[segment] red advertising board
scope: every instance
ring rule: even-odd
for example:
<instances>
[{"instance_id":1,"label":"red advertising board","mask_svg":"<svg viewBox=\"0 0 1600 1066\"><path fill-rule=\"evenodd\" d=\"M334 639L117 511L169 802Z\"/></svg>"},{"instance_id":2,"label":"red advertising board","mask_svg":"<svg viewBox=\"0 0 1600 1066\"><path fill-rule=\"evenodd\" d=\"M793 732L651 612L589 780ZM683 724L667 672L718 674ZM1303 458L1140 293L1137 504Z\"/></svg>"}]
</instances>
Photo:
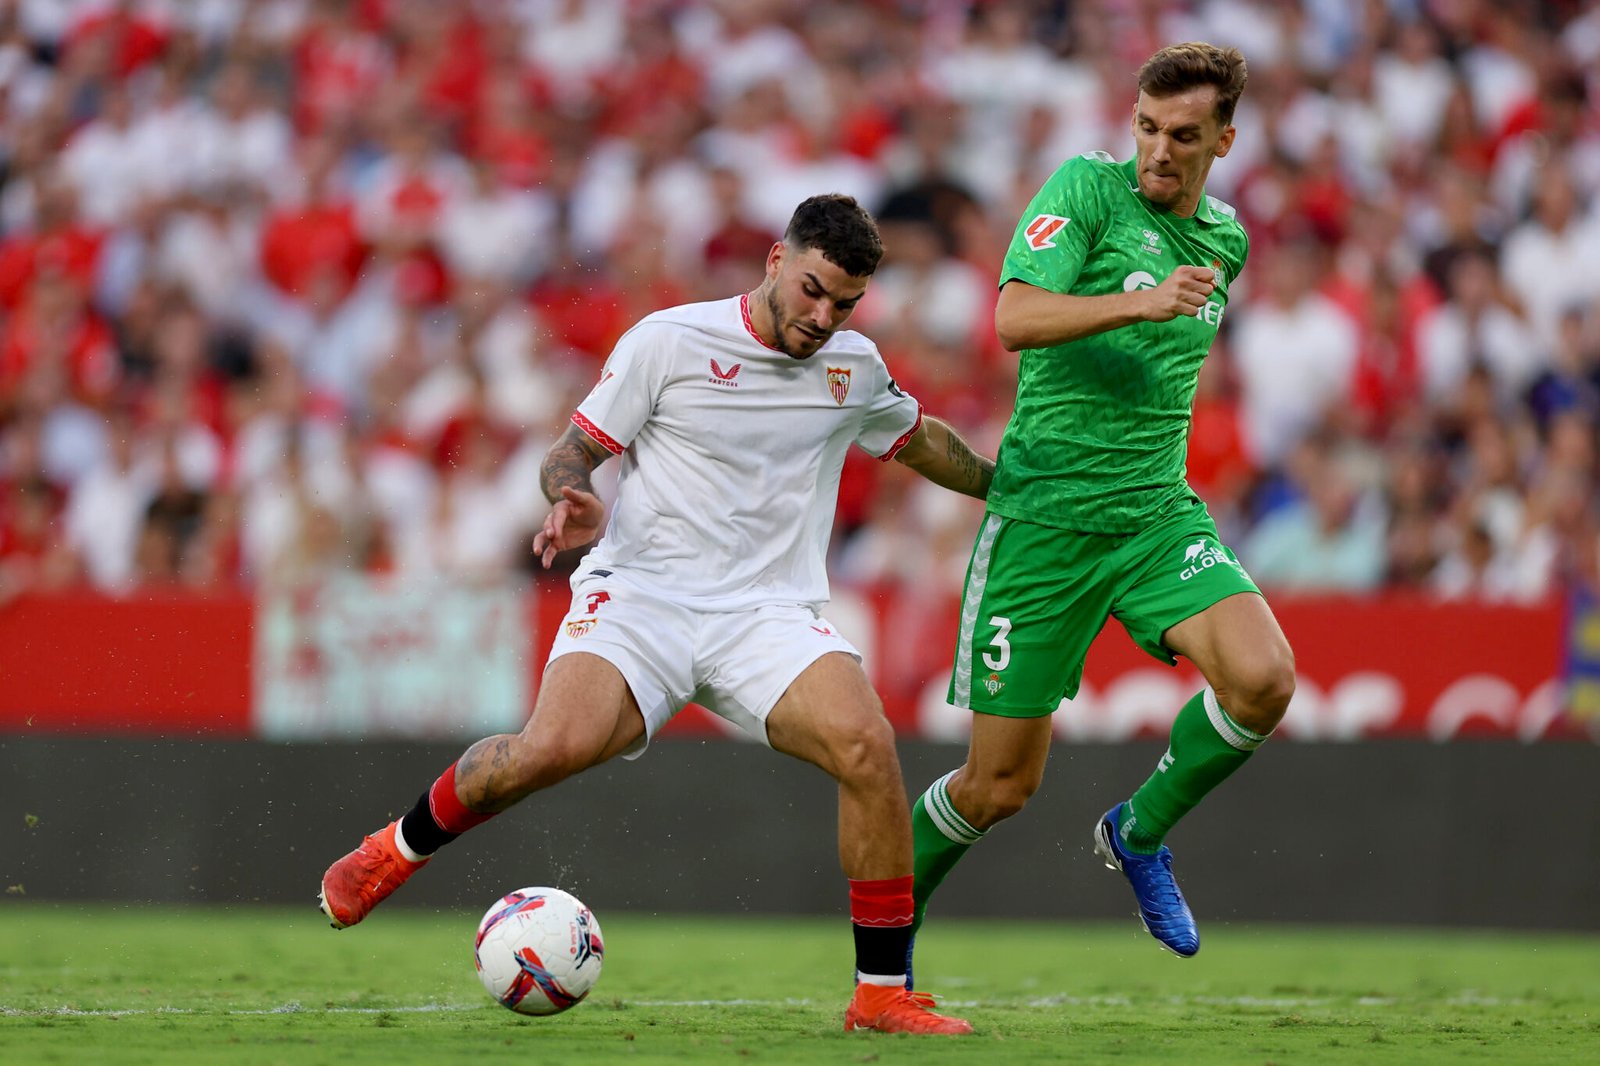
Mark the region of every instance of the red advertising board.
<instances>
[{"instance_id":1,"label":"red advertising board","mask_svg":"<svg viewBox=\"0 0 1600 1066\"><path fill-rule=\"evenodd\" d=\"M0 729L10 732L148 733L241 736L250 732L252 602L242 596L208 597L174 593L116 600L84 593L27 598L0 606Z\"/></svg>"},{"instance_id":2,"label":"red advertising board","mask_svg":"<svg viewBox=\"0 0 1600 1066\"><path fill-rule=\"evenodd\" d=\"M1584 722L1567 714L1565 692L1566 609L1559 602L1533 607L1453 604L1390 597L1375 599L1275 598L1273 606L1297 654L1298 691L1280 733L1296 740L1344 740L1396 736L1440 739L1471 735L1530 740L1591 736ZM199 597L174 594L118 601L85 595L25 599L0 608L0 732L125 733L241 737L255 734L256 605L247 597ZM826 614L861 648L889 715L903 736L958 740L965 735L968 715L945 705L943 696L956 629L957 602L902 587L866 594L841 593ZM1082 692L1055 714L1059 737L1088 742L1162 735L1176 709L1202 684L1187 662L1173 669L1147 657L1112 622L1091 651ZM547 649L568 601L564 586L531 590L524 624L504 638L526 641L527 692L534 692ZM668 728L681 735L726 733L721 722L692 707Z\"/></svg>"}]
</instances>

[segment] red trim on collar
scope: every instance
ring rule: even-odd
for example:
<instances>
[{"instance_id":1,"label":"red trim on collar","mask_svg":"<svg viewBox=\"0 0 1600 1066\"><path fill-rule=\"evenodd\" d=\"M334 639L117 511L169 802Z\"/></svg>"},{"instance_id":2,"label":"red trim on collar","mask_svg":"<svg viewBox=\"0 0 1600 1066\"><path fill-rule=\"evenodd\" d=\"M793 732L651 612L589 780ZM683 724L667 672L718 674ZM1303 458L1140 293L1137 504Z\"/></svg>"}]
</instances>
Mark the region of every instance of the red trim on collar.
<instances>
[{"instance_id":1,"label":"red trim on collar","mask_svg":"<svg viewBox=\"0 0 1600 1066\"><path fill-rule=\"evenodd\" d=\"M740 311L744 327L750 335L767 349L785 354L782 350L764 340L758 333L754 327L749 306L749 293L740 296Z\"/></svg>"}]
</instances>

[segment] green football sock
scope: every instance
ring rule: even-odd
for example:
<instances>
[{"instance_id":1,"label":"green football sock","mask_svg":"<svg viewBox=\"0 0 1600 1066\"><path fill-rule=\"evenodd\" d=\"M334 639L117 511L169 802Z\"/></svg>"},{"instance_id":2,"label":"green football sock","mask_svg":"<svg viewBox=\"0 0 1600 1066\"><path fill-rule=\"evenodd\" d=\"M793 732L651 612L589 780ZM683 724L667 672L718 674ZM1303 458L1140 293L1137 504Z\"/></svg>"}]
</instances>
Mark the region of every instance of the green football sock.
<instances>
[{"instance_id":1,"label":"green football sock","mask_svg":"<svg viewBox=\"0 0 1600 1066\"><path fill-rule=\"evenodd\" d=\"M1169 746L1154 772L1123 807L1118 832L1129 851L1148 855L1157 851L1172 827L1213 789L1246 762L1265 737L1240 726L1226 714L1209 687L1189 700L1178 714L1171 729Z\"/></svg>"},{"instance_id":2,"label":"green football sock","mask_svg":"<svg viewBox=\"0 0 1600 1066\"><path fill-rule=\"evenodd\" d=\"M947 783L956 771L951 771L933 783L915 802L912 809L912 824L914 848L914 913L912 927L913 936L922 923L929 897L973 844L985 834L970 825L955 808L949 797Z\"/></svg>"}]
</instances>

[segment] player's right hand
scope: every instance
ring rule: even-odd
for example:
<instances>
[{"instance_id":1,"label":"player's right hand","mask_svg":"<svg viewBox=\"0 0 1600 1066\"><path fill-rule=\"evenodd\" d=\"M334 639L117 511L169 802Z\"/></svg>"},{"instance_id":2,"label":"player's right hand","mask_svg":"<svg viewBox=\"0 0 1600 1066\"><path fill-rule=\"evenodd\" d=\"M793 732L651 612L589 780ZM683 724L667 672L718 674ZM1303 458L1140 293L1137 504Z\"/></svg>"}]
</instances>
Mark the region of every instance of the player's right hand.
<instances>
[{"instance_id":1,"label":"player's right hand","mask_svg":"<svg viewBox=\"0 0 1600 1066\"><path fill-rule=\"evenodd\" d=\"M556 501L534 541L533 547L545 569L550 568L558 552L587 544L598 535L604 513L604 505L596 495L564 485L561 489L562 499Z\"/></svg>"},{"instance_id":2,"label":"player's right hand","mask_svg":"<svg viewBox=\"0 0 1600 1066\"><path fill-rule=\"evenodd\" d=\"M1167 278L1154 288L1147 290L1150 300L1146 316L1150 321L1161 322L1170 320L1180 315L1197 316L1215 289L1215 274L1212 269L1181 264Z\"/></svg>"}]
</instances>

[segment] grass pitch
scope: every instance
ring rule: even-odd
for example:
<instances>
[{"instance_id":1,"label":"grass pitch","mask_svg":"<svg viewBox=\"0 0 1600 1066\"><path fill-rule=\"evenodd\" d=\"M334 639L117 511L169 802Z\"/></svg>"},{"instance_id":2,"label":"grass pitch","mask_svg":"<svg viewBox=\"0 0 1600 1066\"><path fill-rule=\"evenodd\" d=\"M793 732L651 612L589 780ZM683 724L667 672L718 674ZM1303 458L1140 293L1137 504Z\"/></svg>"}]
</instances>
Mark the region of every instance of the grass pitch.
<instances>
[{"instance_id":1,"label":"grass pitch","mask_svg":"<svg viewBox=\"0 0 1600 1066\"><path fill-rule=\"evenodd\" d=\"M470 936L478 915L388 908L357 929L334 933L313 909L88 906L8 900L0 904L0 1059L9 1064L419 1064L739 1062L940 1063L1106 1062L1111 1063L1540 1063L1600 1061L1600 936L1203 925L1205 949L1192 961L1162 953L1132 918L1115 926L934 920L922 934L918 985L943 996L943 1009L970 1018L979 1032L968 1038L905 1037L840 1031L850 969L850 938L845 920L727 918L600 914L608 948L601 982L586 1003L555 1019L523 1019L489 1001L472 972Z\"/></svg>"}]
</instances>

